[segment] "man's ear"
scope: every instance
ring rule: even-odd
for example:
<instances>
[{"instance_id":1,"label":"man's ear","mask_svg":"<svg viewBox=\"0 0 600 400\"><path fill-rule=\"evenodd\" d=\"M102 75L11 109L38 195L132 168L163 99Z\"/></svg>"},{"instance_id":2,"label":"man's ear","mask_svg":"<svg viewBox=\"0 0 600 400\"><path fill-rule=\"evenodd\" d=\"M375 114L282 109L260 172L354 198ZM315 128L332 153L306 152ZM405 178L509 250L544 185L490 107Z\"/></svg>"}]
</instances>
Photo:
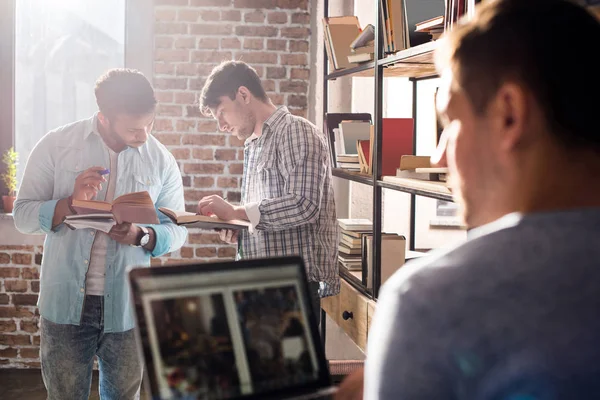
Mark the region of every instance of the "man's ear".
<instances>
[{"instance_id":1,"label":"man's ear","mask_svg":"<svg viewBox=\"0 0 600 400\"><path fill-rule=\"evenodd\" d=\"M104 127L108 127L109 123L109 121L107 117L100 111L98 113L98 119L102 126Z\"/></svg>"},{"instance_id":2,"label":"man's ear","mask_svg":"<svg viewBox=\"0 0 600 400\"><path fill-rule=\"evenodd\" d=\"M251 94L247 87L243 86L240 86L238 89L238 93L245 104L250 104Z\"/></svg>"},{"instance_id":3,"label":"man's ear","mask_svg":"<svg viewBox=\"0 0 600 400\"><path fill-rule=\"evenodd\" d=\"M496 125L494 131L500 135L495 140L502 150L510 151L529 141L531 132L527 129L528 124L527 120L531 110L529 108L527 93L521 85L514 83L505 83L499 89L496 94L487 111L493 115L493 124Z\"/></svg>"}]
</instances>

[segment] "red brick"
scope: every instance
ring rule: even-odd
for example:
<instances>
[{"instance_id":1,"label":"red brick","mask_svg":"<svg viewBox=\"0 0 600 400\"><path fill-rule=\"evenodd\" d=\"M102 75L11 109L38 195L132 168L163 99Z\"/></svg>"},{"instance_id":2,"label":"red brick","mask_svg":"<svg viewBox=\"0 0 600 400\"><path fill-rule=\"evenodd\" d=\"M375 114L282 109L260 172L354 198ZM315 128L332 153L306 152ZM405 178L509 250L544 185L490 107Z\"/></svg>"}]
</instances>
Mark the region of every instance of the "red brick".
<instances>
[{"instance_id":1,"label":"red brick","mask_svg":"<svg viewBox=\"0 0 600 400\"><path fill-rule=\"evenodd\" d=\"M307 55L305 54L281 54L280 57L280 61L281 65L307 65Z\"/></svg>"},{"instance_id":2,"label":"red brick","mask_svg":"<svg viewBox=\"0 0 600 400\"><path fill-rule=\"evenodd\" d=\"M249 26L239 25L241 26L236 26L235 33L238 36L251 36L268 37L272 37L276 36L278 32L277 28L269 26Z\"/></svg>"},{"instance_id":3,"label":"red brick","mask_svg":"<svg viewBox=\"0 0 600 400\"><path fill-rule=\"evenodd\" d=\"M308 86L307 82L305 81L289 81L285 80L287 81L281 81L280 84L280 92L295 93L305 94L307 92Z\"/></svg>"},{"instance_id":4,"label":"red brick","mask_svg":"<svg viewBox=\"0 0 600 400\"><path fill-rule=\"evenodd\" d=\"M196 46L200 49L218 49L219 47L219 40L218 38L208 37L203 37L198 40L198 46Z\"/></svg>"},{"instance_id":5,"label":"red brick","mask_svg":"<svg viewBox=\"0 0 600 400\"><path fill-rule=\"evenodd\" d=\"M229 173L233 175L241 175L243 172L243 164L241 163L237 163L235 164L229 164L228 167Z\"/></svg>"},{"instance_id":6,"label":"red brick","mask_svg":"<svg viewBox=\"0 0 600 400\"><path fill-rule=\"evenodd\" d=\"M196 96L194 93L186 92L179 92L175 93L175 103L178 104L187 104L194 103L196 100Z\"/></svg>"},{"instance_id":7,"label":"red brick","mask_svg":"<svg viewBox=\"0 0 600 400\"><path fill-rule=\"evenodd\" d=\"M260 77L264 77L264 67L259 65L257 66L253 66L256 71L257 75Z\"/></svg>"},{"instance_id":8,"label":"red brick","mask_svg":"<svg viewBox=\"0 0 600 400\"><path fill-rule=\"evenodd\" d=\"M219 177L217 182L217 186L221 188L237 188L238 186L238 181L237 177Z\"/></svg>"},{"instance_id":9,"label":"red brick","mask_svg":"<svg viewBox=\"0 0 600 400\"><path fill-rule=\"evenodd\" d=\"M21 251L33 252L34 250L34 246L28 245L0 245L0 250L4 250Z\"/></svg>"},{"instance_id":10,"label":"red brick","mask_svg":"<svg viewBox=\"0 0 600 400\"><path fill-rule=\"evenodd\" d=\"M32 336L32 344L36 346L39 346L41 342L40 337L41 336Z\"/></svg>"},{"instance_id":11,"label":"red brick","mask_svg":"<svg viewBox=\"0 0 600 400\"><path fill-rule=\"evenodd\" d=\"M272 102L276 105L284 105L284 98L283 94L273 93L268 93L268 95Z\"/></svg>"},{"instance_id":12,"label":"red brick","mask_svg":"<svg viewBox=\"0 0 600 400\"><path fill-rule=\"evenodd\" d=\"M184 187L191 187L191 177L189 176L182 176L182 183Z\"/></svg>"},{"instance_id":13,"label":"red brick","mask_svg":"<svg viewBox=\"0 0 600 400\"><path fill-rule=\"evenodd\" d=\"M170 149L170 151L177 161L178 160L188 160L190 157L190 149L186 148L179 148L177 149Z\"/></svg>"},{"instance_id":14,"label":"red brick","mask_svg":"<svg viewBox=\"0 0 600 400\"><path fill-rule=\"evenodd\" d=\"M218 36L225 35L230 35L232 32L232 26L227 24L210 24L203 23L199 24L191 24L190 29L192 35L214 35Z\"/></svg>"},{"instance_id":15,"label":"red brick","mask_svg":"<svg viewBox=\"0 0 600 400\"><path fill-rule=\"evenodd\" d=\"M287 48L287 40L277 39L268 39L267 42L267 48L268 50L281 51L285 51Z\"/></svg>"},{"instance_id":16,"label":"red brick","mask_svg":"<svg viewBox=\"0 0 600 400\"><path fill-rule=\"evenodd\" d=\"M294 24L298 24L309 25L310 23L310 14L308 13L294 13L292 16L292 23Z\"/></svg>"},{"instance_id":17,"label":"red brick","mask_svg":"<svg viewBox=\"0 0 600 400\"><path fill-rule=\"evenodd\" d=\"M177 76L196 76L197 66L195 63L184 63L176 65L176 72L175 72Z\"/></svg>"},{"instance_id":18,"label":"red brick","mask_svg":"<svg viewBox=\"0 0 600 400\"><path fill-rule=\"evenodd\" d=\"M293 53L296 52L307 53L309 50L309 42L304 40L290 40L289 45L289 51Z\"/></svg>"},{"instance_id":19,"label":"red brick","mask_svg":"<svg viewBox=\"0 0 600 400\"><path fill-rule=\"evenodd\" d=\"M307 99L305 95L292 95L288 96L288 102L289 106L294 107L298 107L303 108L307 107Z\"/></svg>"},{"instance_id":20,"label":"red brick","mask_svg":"<svg viewBox=\"0 0 600 400\"><path fill-rule=\"evenodd\" d=\"M222 12L221 10L221 15L220 20L223 21L235 21L233 22L241 21L241 12L238 10L223 10Z\"/></svg>"},{"instance_id":21,"label":"red brick","mask_svg":"<svg viewBox=\"0 0 600 400\"><path fill-rule=\"evenodd\" d=\"M308 39L310 36L310 29L305 27L283 27L285 28L281 28L281 37L288 38L297 38Z\"/></svg>"},{"instance_id":22,"label":"red brick","mask_svg":"<svg viewBox=\"0 0 600 400\"><path fill-rule=\"evenodd\" d=\"M191 9L178 9L177 19L182 22L198 22L200 16L200 12L199 10Z\"/></svg>"},{"instance_id":23,"label":"red brick","mask_svg":"<svg viewBox=\"0 0 600 400\"><path fill-rule=\"evenodd\" d=\"M180 49L176 50L166 49L156 49L154 55L155 61L176 62L188 62L190 58L190 54L189 51Z\"/></svg>"},{"instance_id":24,"label":"red brick","mask_svg":"<svg viewBox=\"0 0 600 400\"><path fill-rule=\"evenodd\" d=\"M275 53L265 52L251 51L248 52L240 52L236 53L236 59L244 61L247 63L252 64L264 63L265 64L277 64L278 55Z\"/></svg>"},{"instance_id":25,"label":"red brick","mask_svg":"<svg viewBox=\"0 0 600 400\"><path fill-rule=\"evenodd\" d=\"M36 253L34 257L34 263L37 265L41 265L43 256L43 254L41 252L44 250L40 250L40 253Z\"/></svg>"},{"instance_id":26,"label":"red brick","mask_svg":"<svg viewBox=\"0 0 600 400\"><path fill-rule=\"evenodd\" d=\"M196 120L187 120L181 119L176 121L176 130L180 132L184 132L191 131L195 130L196 126Z\"/></svg>"},{"instance_id":27,"label":"red brick","mask_svg":"<svg viewBox=\"0 0 600 400\"><path fill-rule=\"evenodd\" d=\"M244 158L244 151L245 150L241 149L239 150L238 151L238 157L237 155L238 160L243 160Z\"/></svg>"},{"instance_id":28,"label":"red brick","mask_svg":"<svg viewBox=\"0 0 600 400\"><path fill-rule=\"evenodd\" d=\"M186 190L184 194L186 201L192 201L196 202L207 196L216 195L223 197L223 191L219 190L205 191L190 190Z\"/></svg>"},{"instance_id":29,"label":"red brick","mask_svg":"<svg viewBox=\"0 0 600 400\"><path fill-rule=\"evenodd\" d=\"M237 252L235 247L223 247L218 249L218 257L221 258L235 258Z\"/></svg>"},{"instance_id":30,"label":"red brick","mask_svg":"<svg viewBox=\"0 0 600 400\"><path fill-rule=\"evenodd\" d=\"M6 253L0 253L0 264L9 264L10 262L10 255ZM1 272L0 273L0 277L2 277Z\"/></svg>"},{"instance_id":31,"label":"red brick","mask_svg":"<svg viewBox=\"0 0 600 400\"><path fill-rule=\"evenodd\" d=\"M220 15L219 11L215 10L203 10L201 13L201 17L203 21L209 21L211 22L220 21Z\"/></svg>"},{"instance_id":32,"label":"red brick","mask_svg":"<svg viewBox=\"0 0 600 400\"><path fill-rule=\"evenodd\" d=\"M35 293L39 293L40 289L40 282L38 281L31 281L31 291Z\"/></svg>"},{"instance_id":33,"label":"red brick","mask_svg":"<svg viewBox=\"0 0 600 400\"><path fill-rule=\"evenodd\" d=\"M4 293L0 293L0 304L8 304L10 300L9 296L8 295Z\"/></svg>"},{"instance_id":34,"label":"red brick","mask_svg":"<svg viewBox=\"0 0 600 400\"><path fill-rule=\"evenodd\" d=\"M157 107L157 114L161 115L162 116L181 117L183 114L182 106L180 105L169 105L159 104Z\"/></svg>"},{"instance_id":35,"label":"red brick","mask_svg":"<svg viewBox=\"0 0 600 400\"><path fill-rule=\"evenodd\" d=\"M167 90L178 89L183 90L187 89L187 79L183 78L158 78L154 79L154 89L161 90Z\"/></svg>"},{"instance_id":36,"label":"red brick","mask_svg":"<svg viewBox=\"0 0 600 400\"><path fill-rule=\"evenodd\" d=\"M277 0L276 3L277 3L277 7L283 9L300 9L307 10L308 8L308 0Z\"/></svg>"},{"instance_id":37,"label":"red brick","mask_svg":"<svg viewBox=\"0 0 600 400\"><path fill-rule=\"evenodd\" d=\"M19 351L20 358L25 359L38 359L40 355L40 350L37 348L21 348Z\"/></svg>"},{"instance_id":38,"label":"red brick","mask_svg":"<svg viewBox=\"0 0 600 400\"><path fill-rule=\"evenodd\" d=\"M244 49L261 50L264 48L264 39L260 38L245 38L244 41Z\"/></svg>"},{"instance_id":39,"label":"red brick","mask_svg":"<svg viewBox=\"0 0 600 400\"><path fill-rule=\"evenodd\" d=\"M244 20L245 22L256 23L263 23L265 19L265 15L262 11L258 10L254 11L244 13Z\"/></svg>"},{"instance_id":40,"label":"red brick","mask_svg":"<svg viewBox=\"0 0 600 400\"><path fill-rule=\"evenodd\" d=\"M16 307L12 305L7 306L0 306L0 318L29 318L35 316L32 312L27 309L23 307Z\"/></svg>"},{"instance_id":41,"label":"red brick","mask_svg":"<svg viewBox=\"0 0 600 400\"><path fill-rule=\"evenodd\" d=\"M223 174L224 167L222 164L206 163L192 163L184 165L184 173L189 174Z\"/></svg>"},{"instance_id":42,"label":"red brick","mask_svg":"<svg viewBox=\"0 0 600 400\"><path fill-rule=\"evenodd\" d=\"M263 88L266 90L264 91L270 92L275 91L276 88L275 81L271 80L263 80L262 82Z\"/></svg>"},{"instance_id":43,"label":"red brick","mask_svg":"<svg viewBox=\"0 0 600 400\"><path fill-rule=\"evenodd\" d=\"M26 332L30 333L34 333L38 332L39 328L38 325L38 321L35 320L31 321L21 320L20 323L20 330Z\"/></svg>"},{"instance_id":44,"label":"red brick","mask_svg":"<svg viewBox=\"0 0 600 400\"><path fill-rule=\"evenodd\" d=\"M170 75L174 74L175 68L173 64L161 62L158 62L154 64L154 71L155 75Z\"/></svg>"},{"instance_id":45,"label":"red brick","mask_svg":"<svg viewBox=\"0 0 600 400\"><path fill-rule=\"evenodd\" d=\"M193 258L194 254L194 249L190 247L182 247L180 250L180 256L183 258Z\"/></svg>"},{"instance_id":46,"label":"red brick","mask_svg":"<svg viewBox=\"0 0 600 400\"><path fill-rule=\"evenodd\" d=\"M173 124L171 119L161 118L156 118L154 124L154 130L160 132L160 131L165 132L169 132L173 131Z\"/></svg>"},{"instance_id":47,"label":"red brick","mask_svg":"<svg viewBox=\"0 0 600 400\"><path fill-rule=\"evenodd\" d=\"M166 146L173 145L177 145L181 144L182 139L182 135L176 134L167 133L165 134L154 134L155 138L161 143Z\"/></svg>"},{"instance_id":48,"label":"red brick","mask_svg":"<svg viewBox=\"0 0 600 400\"><path fill-rule=\"evenodd\" d=\"M194 145L217 146L225 146L225 137L222 135L197 134L196 134L187 134L183 136L183 145Z\"/></svg>"},{"instance_id":49,"label":"red brick","mask_svg":"<svg viewBox=\"0 0 600 400\"><path fill-rule=\"evenodd\" d=\"M172 48L173 46L174 41L173 37L167 36L155 36L155 41L154 41L156 49L157 48Z\"/></svg>"},{"instance_id":50,"label":"red brick","mask_svg":"<svg viewBox=\"0 0 600 400\"><path fill-rule=\"evenodd\" d=\"M194 180L194 187L202 188L206 188L214 186L214 178L212 177L195 177Z\"/></svg>"},{"instance_id":51,"label":"red brick","mask_svg":"<svg viewBox=\"0 0 600 400\"><path fill-rule=\"evenodd\" d=\"M190 0L190 4L193 6L204 7L216 7L223 6L223 7L231 5L231 0Z\"/></svg>"},{"instance_id":52,"label":"red brick","mask_svg":"<svg viewBox=\"0 0 600 400\"><path fill-rule=\"evenodd\" d=\"M221 48L224 49L238 49L241 47L241 43L239 39L234 37L230 37L232 38L222 38L221 41Z\"/></svg>"},{"instance_id":53,"label":"red brick","mask_svg":"<svg viewBox=\"0 0 600 400\"><path fill-rule=\"evenodd\" d=\"M192 37L180 37L182 38L177 38L174 43L174 48L177 49L195 49L196 47L196 39Z\"/></svg>"},{"instance_id":54,"label":"red brick","mask_svg":"<svg viewBox=\"0 0 600 400\"><path fill-rule=\"evenodd\" d=\"M19 277L20 273L21 270L19 268L11 267L0 267L0 278L15 278Z\"/></svg>"},{"instance_id":55,"label":"red brick","mask_svg":"<svg viewBox=\"0 0 600 400\"><path fill-rule=\"evenodd\" d=\"M220 240L219 234L213 233L205 233L199 234L193 233L189 235L189 243L196 244L220 244L224 243Z\"/></svg>"},{"instance_id":56,"label":"red brick","mask_svg":"<svg viewBox=\"0 0 600 400\"><path fill-rule=\"evenodd\" d=\"M218 129L216 120L211 119L209 120L205 120L199 121L197 129L198 129L198 132L202 132L213 133L217 132Z\"/></svg>"},{"instance_id":57,"label":"red brick","mask_svg":"<svg viewBox=\"0 0 600 400\"><path fill-rule=\"evenodd\" d=\"M192 62L201 63L218 63L222 61L231 60L232 58L232 53L229 51L192 51Z\"/></svg>"},{"instance_id":58,"label":"red brick","mask_svg":"<svg viewBox=\"0 0 600 400\"><path fill-rule=\"evenodd\" d=\"M214 153L213 149L209 148L197 148L193 149L193 159L200 160L214 160Z\"/></svg>"},{"instance_id":59,"label":"red brick","mask_svg":"<svg viewBox=\"0 0 600 400\"><path fill-rule=\"evenodd\" d=\"M188 23L172 22L161 22L154 25L154 30L155 34L167 34L171 35L182 34L188 34Z\"/></svg>"},{"instance_id":60,"label":"red brick","mask_svg":"<svg viewBox=\"0 0 600 400\"><path fill-rule=\"evenodd\" d=\"M186 107L186 117L203 117L203 115L197 105L190 105Z\"/></svg>"},{"instance_id":61,"label":"red brick","mask_svg":"<svg viewBox=\"0 0 600 400\"><path fill-rule=\"evenodd\" d=\"M29 345L31 344L31 340L29 335L0 335L0 345L7 345L11 346L18 345Z\"/></svg>"},{"instance_id":62,"label":"red brick","mask_svg":"<svg viewBox=\"0 0 600 400\"><path fill-rule=\"evenodd\" d=\"M16 348L12 348L8 347L9 348L1 349L0 350L0 358L16 358L18 354L18 350Z\"/></svg>"},{"instance_id":63,"label":"red brick","mask_svg":"<svg viewBox=\"0 0 600 400\"><path fill-rule=\"evenodd\" d=\"M288 15L284 12L274 11L273 12L269 12L268 17L267 19L268 23L275 24L283 24L287 23L288 19Z\"/></svg>"},{"instance_id":64,"label":"red brick","mask_svg":"<svg viewBox=\"0 0 600 400\"><path fill-rule=\"evenodd\" d=\"M306 69L298 68L291 68L290 74L290 78L293 79L301 79L308 80L310 76L310 70Z\"/></svg>"},{"instance_id":65,"label":"red brick","mask_svg":"<svg viewBox=\"0 0 600 400\"><path fill-rule=\"evenodd\" d=\"M285 78L287 74L287 71L285 67L281 67L277 66L275 67L267 67L267 73L266 77L269 79L278 79Z\"/></svg>"},{"instance_id":66,"label":"red brick","mask_svg":"<svg viewBox=\"0 0 600 400\"><path fill-rule=\"evenodd\" d=\"M223 161L227 161L236 160L236 150L232 149L217 149L215 152L215 160Z\"/></svg>"},{"instance_id":67,"label":"red brick","mask_svg":"<svg viewBox=\"0 0 600 400\"><path fill-rule=\"evenodd\" d=\"M154 94L158 103L172 103L173 101L173 94L172 92L164 91L159 91ZM156 127L156 120L154 123Z\"/></svg>"},{"instance_id":68,"label":"red brick","mask_svg":"<svg viewBox=\"0 0 600 400\"><path fill-rule=\"evenodd\" d=\"M37 268L22 268L22 278L25 279L39 279L39 269Z\"/></svg>"},{"instance_id":69,"label":"red brick","mask_svg":"<svg viewBox=\"0 0 600 400\"><path fill-rule=\"evenodd\" d=\"M217 253L217 252L216 248L212 247L205 247L201 248L196 248L195 253L196 253L196 257L205 258L209 258L216 257Z\"/></svg>"},{"instance_id":70,"label":"red brick","mask_svg":"<svg viewBox=\"0 0 600 400\"><path fill-rule=\"evenodd\" d=\"M12 297L13 304L18 305L29 305L34 306L37 304L38 296L37 294L14 294Z\"/></svg>"},{"instance_id":71,"label":"red brick","mask_svg":"<svg viewBox=\"0 0 600 400\"><path fill-rule=\"evenodd\" d=\"M0 332L15 332L16 330L16 325L14 321L13 320L3 321L0 320Z\"/></svg>"},{"instance_id":72,"label":"red brick","mask_svg":"<svg viewBox=\"0 0 600 400\"><path fill-rule=\"evenodd\" d=\"M27 367L25 368L40 369L41 367L41 362L37 361L33 361L31 362L27 362L21 363Z\"/></svg>"},{"instance_id":73,"label":"red brick","mask_svg":"<svg viewBox=\"0 0 600 400\"><path fill-rule=\"evenodd\" d=\"M33 260L31 254L19 253L13 253L12 256L12 262L13 264L24 265L31 265Z\"/></svg>"},{"instance_id":74,"label":"red brick","mask_svg":"<svg viewBox=\"0 0 600 400\"><path fill-rule=\"evenodd\" d=\"M265 8L276 8L276 0L234 0L234 7L239 8L258 8L256 9Z\"/></svg>"},{"instance_id":75,"label":"red brick","mask_svg":"<svg viewBox=\"0 0 600 400\"><path fill-rule=\"evenodd\" d=\"M156 23L157 22L172 22L176 20L176 10L156 9L154 14Z\"/></svg>"},{"instance_id":76,"label":"red brick","mask_svg":"<svg viewBox=\"0 0 600 400\"><path fill-rule=\"evenodd\" d=\"M27 292L28 288L28 281L24 280L5 280L4 283L6 292Z\"/></svg>"},{"instance_id":77,"label":"red brick","mask_svg":"<svg viewBox=\"0 0 600 400\"><path fill-rule=\"evenodd\" d=\"M180 6L184 6L189 4L189 0L154 0L154 5L156 6L165 5Z\"/></svg>"}]
</instances>

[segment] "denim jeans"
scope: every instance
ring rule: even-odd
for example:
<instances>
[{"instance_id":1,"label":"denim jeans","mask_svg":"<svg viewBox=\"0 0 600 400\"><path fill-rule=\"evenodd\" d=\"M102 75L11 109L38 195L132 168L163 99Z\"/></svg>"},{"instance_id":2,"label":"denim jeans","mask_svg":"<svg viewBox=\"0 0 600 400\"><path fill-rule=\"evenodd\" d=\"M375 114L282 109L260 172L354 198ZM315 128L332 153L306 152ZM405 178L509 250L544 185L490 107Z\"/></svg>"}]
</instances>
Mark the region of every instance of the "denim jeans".
<instances>
[{"instance_id":1,"label":"denim jeans","mask_svg":"<svg viewBox=\"0 0 600 400\"><path fill-rule=\"evenodd\" d=\"M115 333L103 333L103 296L86 296L81 325L56 324L41 317L41 364L43 380L48 393L47 400L88 400L90 393L94 356L97 356L100 375L99 392L101 400L120 400L139 399L143 368L138 352L134 330Z\"/></svg>"}]
</instances>

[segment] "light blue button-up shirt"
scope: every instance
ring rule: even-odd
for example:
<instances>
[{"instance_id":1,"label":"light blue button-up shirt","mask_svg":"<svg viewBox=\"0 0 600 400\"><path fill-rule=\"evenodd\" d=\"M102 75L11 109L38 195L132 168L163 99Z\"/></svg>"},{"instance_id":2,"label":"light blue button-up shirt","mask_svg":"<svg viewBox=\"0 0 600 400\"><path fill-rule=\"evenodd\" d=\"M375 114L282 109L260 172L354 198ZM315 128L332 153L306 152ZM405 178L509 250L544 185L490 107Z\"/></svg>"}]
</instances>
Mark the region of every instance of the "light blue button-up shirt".
<instances>
[{"instance_id":1,"label":"light blue button-up shirt","mask_svg":"<svg viewBox=\"0 0 600 400\"><path fill-rule=\"evenodd\" d=\"M42 138L31 152L14 207L14 221L18 230L27 234L46 234L41 270L38 304L41 316L55 323L79 325L84 304L86 277L95 231L90 229L72 230L63 224L52 230L53 214L58 201L72 194L75 179L83 171L94 166L109 166L109 153L97 132L97 114L91 118L67 125L50 132ZM178 210L184 210L184 201L182 179L175 157L151 135L147 142L139 148L129 148L119 153L115 198L124 194L139 191L148 191L156 207L166 207ZM125 269L130 265L150 266L150 254L146 249L119 244L110 238L107 249L105 285L104 332L121 332L134 328L133 306ZM160 225L149 225L156 233L156 245L151 256L158 256L180 249L187 237L187 229L174 224L159 211ZM106 184L98 197L103 199Z\"/></svg>"}]
</instances>

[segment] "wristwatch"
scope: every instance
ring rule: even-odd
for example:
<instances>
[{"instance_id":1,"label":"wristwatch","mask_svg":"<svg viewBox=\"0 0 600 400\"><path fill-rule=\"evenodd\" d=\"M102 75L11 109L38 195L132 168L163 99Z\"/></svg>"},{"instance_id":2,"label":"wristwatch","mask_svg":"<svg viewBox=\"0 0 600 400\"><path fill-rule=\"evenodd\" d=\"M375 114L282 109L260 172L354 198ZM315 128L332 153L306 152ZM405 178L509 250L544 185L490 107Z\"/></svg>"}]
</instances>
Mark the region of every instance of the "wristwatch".
<instances>
[{"instance_id":1,"label":"wristwatch","mask_svg":"<svg viewBox=\"0 0 600 400\"><path fill-rule=\"evenodd\" d=\"M142 235L140 239L139 240L139 244L135 246L137 247L143 247L147 245L150 239L150 234L148 228L141 226L140 225L141 232L142 230Z\"/></svg>"}]
</instances>

